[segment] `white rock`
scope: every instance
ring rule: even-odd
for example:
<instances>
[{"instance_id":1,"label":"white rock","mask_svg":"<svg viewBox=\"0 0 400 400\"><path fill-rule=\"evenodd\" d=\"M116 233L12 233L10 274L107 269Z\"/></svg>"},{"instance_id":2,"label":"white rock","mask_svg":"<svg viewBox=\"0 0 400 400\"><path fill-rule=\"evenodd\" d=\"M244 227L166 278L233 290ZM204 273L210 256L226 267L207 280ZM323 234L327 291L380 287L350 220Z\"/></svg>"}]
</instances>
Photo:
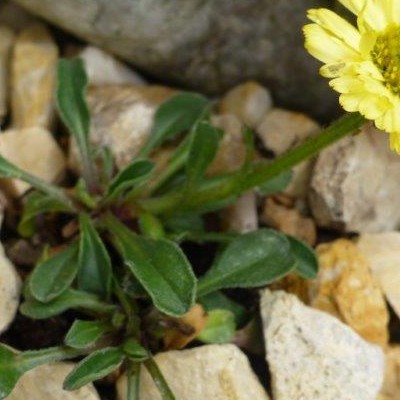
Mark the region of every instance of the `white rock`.
<instances>
[{"instance_id":1,"label":"white rock","mask_svg":"<svg viewBox=\"0 0 400 400\"><path fill-rule=\"evenodd\" d=\"M3 248L0 242L0 333L6 330L9 325L13 320L18 308L21 285L21 281L16 271L14 266L6 256Z\"/></svg>"},{"instance_id":2,"label":"white rock","mask_svg":"<svg viewBox=\"0 0 400 400\"><path fill-rule=\"evenodd\" d=\"M368 234L364 234L360 236L357 242L357 246L363 255L368 261L372 272L377 281L380 285L385 296L399 318L400 316L400 254L400 232L383 232L385 233Z\"/></svg>"},{"instance_id":3,"label":"white rock","mask_svg":"<svg viewBox=\"0 0 400 400\"><path fill-rule=\"evenodd\" d=\"M2 122L7 113L8 109L9 75L9 69L10 51L12 46L14 42L15 36L12 30L5 26L1 25L0 28L0 94L0 123Z\"/></svg>"},{"instance_id":4,"label":"white rock","mask_svg":"<svg viewBox=\"0 0 400 400\"><path fill-rule=\"evenodd\" d=\"M84 61L89 82L90 85L124 84L141 85L146 84L143 78L142 78L135 72L124 64L108 53L97 47L91 46L87 46L79 55Z\"/></svg>"},{"instance_id":5,"label":"white rock","mask_svg":"<svg viewBox=\"0 0 400 400\"><path fill-rule=\"evenodd\" d=\"M5 158L14 164L33 175L38 177L50 183L54 183L61 179L65 173L66 163L65 157L52 135L46 130L42 128L37 127L17 130L10 130L3 132L0 136L0 154ZM26 192L31 185L16 179L1 180L1 184L5 191L14 196L19 196Z\"/></svg>"},{"instance_id":6,"label":"white rock","mask_svg":"<svg viewBox=\"0 0 400 400\"><path fill-rule=\"evenodd\" d=\"M375 400L382 384L384 371L384 358L382 350L377 346L369 344L362 339L353 331L334 317L306 306L300 302L296 296L281 291L273 292L266 290L262 292L261 307L267 358L272 378L272 386L275 400Z\"/></svg>"},{"instance_id":7,"label":"white rock","mask_svg":"<svg viewBox=\"0 0 400 400\"><path fill-rule=\"evenodd\" d=\"M344 138L334 145L321 152L313 170L309 197L311 209L317 223L321 226L339 228L349 232L377 232L393 230L400 225L400 187L398 178L400 171L400 157L390 150L387 135L367 123L358 135Z\"/></svg>"},{"instance_id":8,"label":"white rock","mask_svg":"<svg viewBox=\"0 0 400 400\"><path fill-rule=\"evenodd\" d=\"M222 224L225 230L244 233L256 230L258 227L258 221L256 195L253 190L244 194L237 199L235 203L224 209L221 213Z\"/></svg>"},{"instance_id":9,"label":"white rock","mask_svg":"<svg viewBox=\"0 0 400 400\"><path fill-rule=\"evenodd\" d=\"M223 345L208 345L188 350L167 352L158 354L155 359L167 382L178 400L269 400L268 396L251 369L247 358L236 346L229 344ZM140 400L158 400L162 399L150 375L142 367L140 394ZM118 400L126 400L126 377L122 376L117 383Z\"/></svg>"},{"instance_id":10,"label":"white rock","mask_svg":"<svg viewBox=\"0 0 400 400\"><path fill-rule=\"evenodd\" d=\"M272 151L276 157L298 145L311 136L315 135L320 129L319 125L313 120L304 114L277 108L275 108L266 114L263 120L256 130L257 135L259 136L266 149ZM308 188L313 161L309 160L301 163L293 168L293 175L292 180L284 192L295 197L302 198L306 196Z\"/></svg>"},{"instance_id":11,"label":"white rock","mask_svg":"<svg viewBox=\"0 0 400 400\"><path fill-rule=\"evenodd\" d=\"M74 367L74 363L58 362L53 364L40 366L29 371L23 375L12 392L7 398L7 400L83 400L101 400L93 385L91 384L86 385L79 389L74 391L67 391L62 389L64 380Z\"/></svg>"},{"instance_id":12,"label":"white rock","mask_svg":"<svg viewBox=\"0 0 400 400\"><path fill-rule=\"evenodd\" d=\"M254 129L261 123L264 116L272 108L272 99L270 93L266 88L254 81L249 81L235 87L225 94L225 95L221 101L219 109L222 114L232 114L241 120L241 122Z\"/></svg>"}]
</instances>

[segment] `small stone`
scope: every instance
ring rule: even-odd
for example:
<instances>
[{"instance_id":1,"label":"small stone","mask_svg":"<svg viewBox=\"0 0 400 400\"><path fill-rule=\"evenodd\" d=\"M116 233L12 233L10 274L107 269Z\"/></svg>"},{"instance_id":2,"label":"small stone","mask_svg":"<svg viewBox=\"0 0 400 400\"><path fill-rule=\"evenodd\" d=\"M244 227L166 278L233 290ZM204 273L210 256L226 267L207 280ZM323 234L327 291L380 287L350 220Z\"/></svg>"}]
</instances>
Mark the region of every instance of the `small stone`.
<instances>
[{"instance_id":1,"label":"small stone","mask_svg":"<svg viewBox=\"0 0 400 400\"><path fill-rule=\"evenodd\" d=\"M18 308L21 285L21 281L14 266L6 256L3 247L0 242L0 333L5 331L14 318Z\"/></svg>"},{"instance_id":2,"label":"small stone","mask_svg":"<svg viewBox=\"0 0 400 400\"><path fill-rule=\"evenodd\" d=\"M261 217L262 222L274 228L289 235L294 236L307 243L311 246L314 246L316 242L316 229L315 222L310 218L302 216L298 209L285 206L278 201L279 198L273 196L265 199Z\"/></svg>"},{"instance_id":3,"label":"small stone","mask_svg":"<svg viewBox=\"0 0 400 400\"><path fill-rule=\"evenodd\" d=\"M97 47L91 46L87 46L79 55L84 61L88 78L89 84L94 86L118 84L129 84L138 86L146 84L144 80L135 72L124 64L108 53Z\"/></svg>"},{"instance_id":4,"label":"small stone","mask_svg":"<svg viewBox=\"0 0 400 400\"><path fill-rule=\"evenodd\" d=\"M314 307L332 314L354 329L361 337L370 342L384 346L388 343L388 327L389 315L382 291L372 276L369 263L353 242L344 239L340 239L331 243L321 245L316 248L319 264L319 270L316 280L309 281L310 293L310 305Z\"/></svg>"},{"instance_id":5,"label":"small stone","mask_svg":"<svg viewBox=\"0 0 400 400\"><path fill-rule=\"evenodd\" d=\"M66 165L66 161L64 155L52 135L46 130L42 128L37 127L18 130L10 130L3 132L0 136L0 154L9 161L24 170L37 177L50 183L54 183L60 180L64 176ZM22 181L15 179L3 179L1 184L5 191L13 196L20 196L26 192L30 187L30 185Z\"/></svg>"},{"instance_id":6,"label":"small stone","mask_svg":"<svg viewBox=\"0 0 400 400\"><path fill-rule=\"evenodd\" d=\"M0 123L2 123L4 119L8 112L8 105L9 69L10 51L14 42L15 36L12 30L5 26L0 25L0 85Z\"/></svg>"},{"instance_id":7,"label":"small stone","mask_svg":"<svg viewBox=\"0 0 400 400\"><path fill-rule=\"evenodd\" d=\"M358 135L346 137L334 145L322 151L319 156L313 170L309 196L311 210L319 226L334 228L349 232L372 233L393 230L400 225L400 188L398 180L400 169L400 158L390 148L387 135L376 129L370 124L366 124Z\"/></svg>"},{"instance_id":8,"label":"small stone","mask_svg":"<svg viewBox=\"0 0 400 400\"><path fill-rule=\"evenodd\" d=\"M364 234L360 236L357 242L357 246L359 250L368 261L373 275L379 284L386 298L399 318L400 318L400 271L399 267L400 263L400 232L387 232L372 234Z\"/></svg>"},{"instance_id":9,"label":"small stone","mask_svg":"<svg viewBox=\"0 0 400 400\"><path fill-rule=\"evenodd\" d=\"M249 81L240 85L239 85L228 91L222 99L219 108L220 114L233 114L244 124L248 126L252 129L256 129L261 122L266 113L272 108L272 99L270 93L265 87L254 81Z\"/></svg>"},{"instance_id":10,"label":"small stone","mask_svg":"<svg viewBox=\"0 0 400 400\"><path fill-rule=\"evenodd\" d=\"M224 230L242 233L250 232L258 229L258 221L256 195L253 190L244 194L237 199L235 203L229 206L221 211L221 219Z\"/></svg>"},{"instance_id":11,"label":"small stone","mask_svg":"<svg viewBox=\"0 0 400 400\"><path fill-rule=\"evenodd\" d=\"M130 86L107 85L91 88L88 92L88 102L91 114L90 141L97 147L108 146L114 156L118 168L122 168L130 163L147 141L153 124L153 117L159 105L177 92L171 88L159 86L144 86L140 87ZM75 143L72 139L70 148L69 163L72 169L76 171L80 171L78 149Z\"/></svg>"},{"instance_id":12,"label":"small stone","mask_svg":"<svg viewBox=\"0 0 400 400\"><path fill-rule=\"evenodd\" d=\"M266 149L273 152L275 156L279 156L291 149L297 146L305 140L319 132L320 127L315 121L304 114L277 108L275 108L266 114L263 120L256 131ZM309 160L301 163L293 168L293 175L292 180L284 192L295 197L302 198L306 196L310 179L313 162Z\"/></svg>"},{"instance_id":13,"label":"small stone","mask_svg":"<svg viewBox=\"0 0 400 400\"><path fill-rule=\"evenodd\" d=\"M241 168L245 160L246 153L244 140L242 132L242 125L239 119L235 116L231 114L225 114L223 115L213 116L211 121L214 126L223 130L224 134L221 141L215 158L211 164L207 172L210 175L217 175L222 173L233 172Z\"/></svg>"},{"instance_id":14,"label":"small stone","mask_svg":"<svg viewBox=\"0 0 400 400\"><path fill-rule=\"evenodd\" d=\"M58 56L58 48L46 27L38 23L30 26L21 31L16 40L12 61L11 101L12 111L12 124L14 128L26 128L38 126L44 127L49 129L55 116L55 111L53 98L54 96L56 80L56 72Z\"/></svg>"},{"instance_id":15,"label":"small stone","mask_svg":"<svg viewBox=\"0 0 400 400\"><path fill-rule=\"evenodd\" d=\"M396 400L400 399L400 346L389 346L385 351L385 373L384 382L381 390L380 395L384 400Z\"/></svg>"},{"instance_id":16,"label":"small stone","mask_svg":"<svg viewBox=\"0 0 400 400\"><path fill-rule=\"evenodd\" d=\"M37 400L101 400L93 384L88 384L76 390L72 391L63 390L63 381L76 364L63 362L58 362L52 364L44 365L34 368L23 375L12 392L7 398L7 400L22 400L22 399Z\"/></svg>"},{"instance_id":17,"label":"small stone","mask_svg":"<svg viewBox=\"0 0 400 400\"><path fill-rule=\"evenodd\" d=\"M275 292L264 290L261 295L261 311L264 327L264 333L266 348L266 355L272 378L272 387L274 400L375 400L382 384L384 371L384 359L382 350L377 346L367 343L362 339L350 328L332 316L304 305L294 296L281 291Z\"/></svg>"},{"instance_id":18,"label":"small stone","mask_svg":"<svg viewBox=\"0 0 400 400\"><path fill-rule=\"evenodd\" d=\"M236 400L269 400L268 396L252 370L247 358L236 346L229 344L222 345L207 345L188 350L164 352L155 356L155 360L177 400L203 400L207 399ZM161 400L162 398L148 372L142 367L140 383L140 400ZM126 400L126 392L127 386L126 377L124 374L117 383L117 400Z\"/></svg>"}]
</instances>

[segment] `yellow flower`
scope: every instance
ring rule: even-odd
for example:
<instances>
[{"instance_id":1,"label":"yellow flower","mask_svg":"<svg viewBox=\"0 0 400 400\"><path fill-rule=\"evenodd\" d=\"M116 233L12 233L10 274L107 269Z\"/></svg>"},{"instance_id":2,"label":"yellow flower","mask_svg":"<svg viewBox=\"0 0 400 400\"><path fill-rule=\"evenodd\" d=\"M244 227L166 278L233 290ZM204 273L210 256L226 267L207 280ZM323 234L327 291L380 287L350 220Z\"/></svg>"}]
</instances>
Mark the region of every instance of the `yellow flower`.
<instances>
[{"instance_id":1,"label":"yellow flower","mask_svg":"<svg viewBox=\"0 0 400 400\"><path fill-rule=\"evenodd\" d=\"M400 153L400 0L338 0L350 11L357 16L357 28L330 10L322 8L309 10L308 17L313 23L306 25L304 29L306 49L316 58L326 64L320 68L321 75L330 79L330 86L336 91L340 93L339 102L346 111L353 112L359 111L365 118L374 121L376 126L390 134L390 144L392 149Z\"/></svg>"}]
</instances>

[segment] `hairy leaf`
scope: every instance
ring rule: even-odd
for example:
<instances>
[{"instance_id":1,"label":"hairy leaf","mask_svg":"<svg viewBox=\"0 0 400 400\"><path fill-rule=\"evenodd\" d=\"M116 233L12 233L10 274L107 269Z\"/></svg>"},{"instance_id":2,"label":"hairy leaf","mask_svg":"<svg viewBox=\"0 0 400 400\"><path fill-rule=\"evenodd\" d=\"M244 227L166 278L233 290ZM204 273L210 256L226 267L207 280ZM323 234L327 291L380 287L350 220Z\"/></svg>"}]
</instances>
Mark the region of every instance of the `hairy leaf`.
<instances>
[{"instance_id":1,"label":"hairy leaf","mask_svg":"<svg viewBox=\"0 0 400 400\"><path fill-rule=\"evenodd\" d=\"M236 327L235 322L235 318L234 314L230 311L225 309L216 309L209 312L206 325L197 337L199 339L204 342L209 343L225 343L230 341L234 336Z\"/></svg>"},{"instance_id":2,"label":"hairy leaf","mask_svg":"<svg viewBox=\"0 0 400 400\"><path fill-rule=\"evenodd\" d=\"M302 277L306 279L311 279L315 278L318 272L318 261L314 251L309 245L290 235L286 235L290 243L291 248L291 252L297 262L295 272Z\"/></svg>"},{"instance_id":3,"label":"hairy leaf","mask_svg":"<svg viewBox=\"0 0 400 400\"><path fill-rule=\"evenodd\" d=\"M80 349L84 349L88 348L92 346L106 333L110 330L110 326L102 321L89 321L75 320L68 332L66 336L64 341L66 345L75 348Z\"/></svg>"}]
</instances>

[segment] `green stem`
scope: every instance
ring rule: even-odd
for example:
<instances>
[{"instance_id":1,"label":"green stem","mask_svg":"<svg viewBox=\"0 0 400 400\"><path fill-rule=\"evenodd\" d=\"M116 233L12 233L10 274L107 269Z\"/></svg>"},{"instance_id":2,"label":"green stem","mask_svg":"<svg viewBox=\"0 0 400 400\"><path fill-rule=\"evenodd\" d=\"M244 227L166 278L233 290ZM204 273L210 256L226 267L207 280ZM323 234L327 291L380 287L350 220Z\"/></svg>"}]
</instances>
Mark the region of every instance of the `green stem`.
<instances>
[{"instance_id":1,"label":"green stem","mask_svg":"<svg viewBox=\"0 0 400 400\"><path fill-rule=\"evenodd\" d=\"M162 373L153 358L148 358L144 363L146 368L152 377L156 385L163 400L177 400L168 385Z\"/></svg>"},{"instance_id":2,"label":"green stem","mask_svg":"<svg viewBox=\"0 0 400 400\"><path fill-rule=\"evenodd\" d=\"M127 400L139 400L140 379L140 375L141 363L135 363L131 362L128 368L127 373L127 383L128 387L127 392Z\"/></svg>"},{"instance_id":3,"label":"green stem","mask_svg":"<svg viewBox=\"0 0 400 400\"><path fill-rule=\"evenodd\" d=\"M330 126L322 131L319 135L313 136L297 147L287 152L273 161L255 164L244 172L242 171L210 179L202 183L189 197L185 196L185 189L183 185L171 192L157 198L145 199L138 200L138 203L142 208L154 214L167 213L178 208L180 212L189 211L194 211L203 207L208 204L220 201L233 196L237 196L246 191L260 185L273 178L303 161L316 155L322 150L335 142L359 129L366 120L358 113L348 114L336 121Z\"/></svg>"}]
</instances>

